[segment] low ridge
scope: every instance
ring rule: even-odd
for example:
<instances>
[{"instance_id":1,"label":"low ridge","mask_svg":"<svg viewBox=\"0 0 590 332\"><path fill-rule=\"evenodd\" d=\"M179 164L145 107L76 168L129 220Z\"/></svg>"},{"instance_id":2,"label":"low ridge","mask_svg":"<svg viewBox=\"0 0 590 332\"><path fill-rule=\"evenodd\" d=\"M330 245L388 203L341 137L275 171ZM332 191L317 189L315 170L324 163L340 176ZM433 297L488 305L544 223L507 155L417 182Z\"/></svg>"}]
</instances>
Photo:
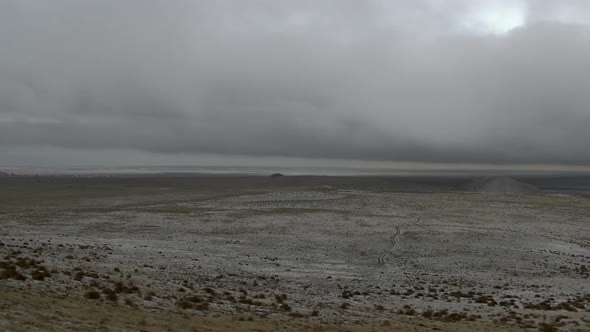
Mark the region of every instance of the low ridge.
<instances>
[{"instance_id":1,"label":"low ridge","mask_svg":"<svg viewBox=\"0 0 590 332\"><path fill-rule=\"evenodd\" d=\"M466 189L469 191L487 193L517 194L535 194L541 191L536 187L527 183L508 177L492 177L474 181L468 185Z\"/></svg>"}]
</instances>

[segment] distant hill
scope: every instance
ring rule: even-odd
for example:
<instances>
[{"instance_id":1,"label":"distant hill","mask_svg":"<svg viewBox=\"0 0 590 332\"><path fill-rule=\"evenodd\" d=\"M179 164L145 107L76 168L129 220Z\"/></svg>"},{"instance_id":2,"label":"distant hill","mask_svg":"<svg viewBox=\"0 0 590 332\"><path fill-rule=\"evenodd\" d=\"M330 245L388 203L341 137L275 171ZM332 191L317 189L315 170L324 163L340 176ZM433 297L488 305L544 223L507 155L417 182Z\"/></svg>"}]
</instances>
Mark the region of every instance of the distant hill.
<instances>
[{"instance_id":1,"label":"distant hill","mask_svg":"<svg viewBox=\"0 0 590 332\"><path fill-rule=\"evenodd\" d=\"M0 177L6 177L10 176L10 174L0 171Z\"/></svg>"},{"instance_id":2,"label":"distant hill","mask_svg":"<svg viewBox=\"0 0 590 332\"><path fill-rule=\"evenodd\" d=\"M474 181L467 185L466 190L475 192L490 193L515 194L536 194L540 192L540 189L530 184L508 177L493 177Z\"/></svg>"}]
</instances>

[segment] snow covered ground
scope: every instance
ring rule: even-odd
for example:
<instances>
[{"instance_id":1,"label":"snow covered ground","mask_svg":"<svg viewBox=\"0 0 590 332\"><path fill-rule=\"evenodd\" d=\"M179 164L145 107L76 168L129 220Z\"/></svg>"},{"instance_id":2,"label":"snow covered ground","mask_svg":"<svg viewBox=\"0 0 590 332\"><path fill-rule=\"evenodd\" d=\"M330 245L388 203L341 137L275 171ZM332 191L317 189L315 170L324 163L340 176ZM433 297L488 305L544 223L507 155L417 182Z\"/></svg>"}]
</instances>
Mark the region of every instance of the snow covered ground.
<instances>
[{"instance_id":1,"label":"snow covered ground","mask_svg":"<svg viewBox=\"0 0 590 332\"><path fill-rule=\"evenodd\" d=\"M198 314L247 312L254 317L271 319L286 316L327 324L338 322L355 326L380 326L382 322L413 319L428 327L444 328L450 322L491 324L496 328L538 328L548 324L565 330L590 329L590 198L582 196L476 194L456 192L413 193L303 187L274 189L250 188L243 190L181 195L172 188L162 188L149 195L125 195L123 199L85 194L77 198L60 199L50 204L7 204L1 210L0 252L4 258L4 272L11 266L27 279L4 278L0 283L6 290L82 298L96 290L100 301L113 302L143 310L174 313L185 312ZM34 280L33 272L40 269L50 274L42 280ZM23 264L23 259L43 261Z\"/></svg>"}]
</instances>

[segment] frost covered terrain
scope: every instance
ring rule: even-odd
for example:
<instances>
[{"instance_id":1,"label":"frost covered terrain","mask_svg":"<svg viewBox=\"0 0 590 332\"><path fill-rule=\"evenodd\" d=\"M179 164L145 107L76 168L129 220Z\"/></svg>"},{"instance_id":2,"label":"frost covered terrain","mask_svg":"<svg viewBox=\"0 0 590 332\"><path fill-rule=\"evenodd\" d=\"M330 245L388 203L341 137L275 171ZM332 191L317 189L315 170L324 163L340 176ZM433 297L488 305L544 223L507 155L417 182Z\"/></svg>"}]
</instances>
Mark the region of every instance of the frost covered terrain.
<instances>
[{"instance_id":1,"label":"frost covered terrain","mask_svg":"<svg viewBox=\"0 0 590 332\"><path fill-rule=\"evenodd\" d=\"M488 194L447 190L452 184L402 183L389 192L387 180L281 179L214 177L201 179L77 179L47 178L9 181L3 188L0 215L1 290L8 295L0 296L0 328L18 330L23 320L32 321L31 329L51 327L74 330L103 328L158 330L167 327L141 323L160 315L212 320L209 329L225 329L214 320L232 321L233 328L271 330L275 323L287 329L388 329L394 327L419 330L559 329L569 331L590 330L590 198L585 195L555 194L554 190L533 195ZM60 301L76 301L80 308L99 305L104 312L129 310L139 318L128 326L117 322L115 312L106 320L69 316ZM37 297L35 301L54 301L43 310L28 306L18 294ZM167 328L184 330L194 325L181 326L172 318Z\"/></svg>"}]
</instances>

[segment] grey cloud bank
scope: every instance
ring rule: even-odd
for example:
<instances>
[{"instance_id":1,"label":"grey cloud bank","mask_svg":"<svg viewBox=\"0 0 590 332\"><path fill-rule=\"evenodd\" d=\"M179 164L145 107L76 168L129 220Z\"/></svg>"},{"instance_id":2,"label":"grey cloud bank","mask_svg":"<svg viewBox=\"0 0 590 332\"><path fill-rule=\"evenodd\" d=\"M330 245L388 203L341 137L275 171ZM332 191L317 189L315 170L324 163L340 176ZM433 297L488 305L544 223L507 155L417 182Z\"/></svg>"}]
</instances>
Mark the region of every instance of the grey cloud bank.
<instances>
[{"instance_id":1,"label":"grey cloud bank","mask_svg":"<svg viewBox=\"0 0 590 332\"><path fill-rule=\"evenodd\" d=\"M590 165L590 130L590 5L585 1L448 1L2 1L0 5L0 147L14 149L48 148L65 149L126 149L169 154L214 154L450 163L524 163ZM517 2L522 22L508 31L495 33L489 29L506 25L501 14ZM477 21L479 15L501 15L497 19Z\"/></svg>"}]
</instances>

